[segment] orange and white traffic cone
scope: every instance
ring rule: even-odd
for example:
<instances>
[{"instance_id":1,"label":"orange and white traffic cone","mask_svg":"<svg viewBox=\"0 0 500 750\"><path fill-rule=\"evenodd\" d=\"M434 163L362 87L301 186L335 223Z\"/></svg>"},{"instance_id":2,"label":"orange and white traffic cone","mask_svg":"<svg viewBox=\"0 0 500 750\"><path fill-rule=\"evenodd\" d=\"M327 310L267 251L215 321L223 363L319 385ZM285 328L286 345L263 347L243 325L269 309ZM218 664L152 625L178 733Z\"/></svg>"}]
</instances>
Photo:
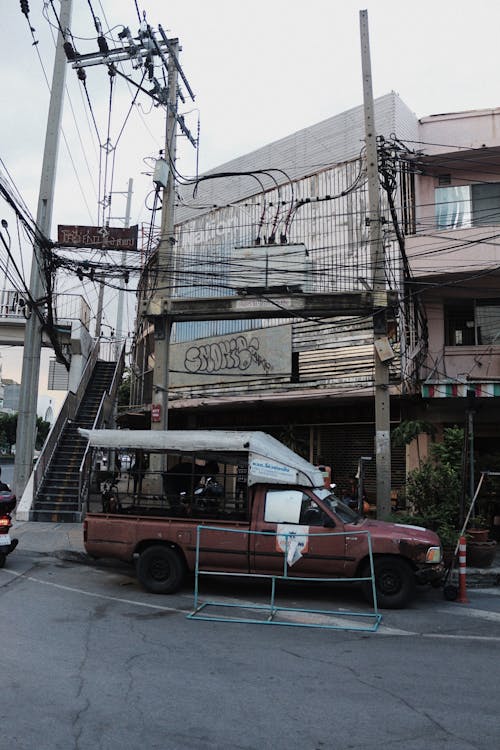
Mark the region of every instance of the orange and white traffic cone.
<instances>
[{"instance_id":1,"label":"orange and white traffic cone","mask_svg":"<svg viewBox=\"0 0 500 750\"><path fill-rule=\"evenodd\" d=\"M461 536L459 542L459 587L458 596L456 600L459 603L469 603L466 591L466 541L465 536Z\"/></svg>"}]
</instances>

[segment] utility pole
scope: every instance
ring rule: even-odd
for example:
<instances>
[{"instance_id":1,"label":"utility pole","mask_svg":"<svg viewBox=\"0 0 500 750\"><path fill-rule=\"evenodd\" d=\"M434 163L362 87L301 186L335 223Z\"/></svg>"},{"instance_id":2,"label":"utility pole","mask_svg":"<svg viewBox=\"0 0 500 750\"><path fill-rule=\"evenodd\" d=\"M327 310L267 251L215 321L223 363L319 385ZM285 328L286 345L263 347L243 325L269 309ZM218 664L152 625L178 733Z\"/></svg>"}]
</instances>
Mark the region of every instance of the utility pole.
<instances>
[{"instance_id":1,"label":"utility pole","mask_svg":"<svg viewBox=\"0 0 500 750\"><path fill-rule=\"evenodd\" d=\"M152 412L151 428L164 430L168 428L169 357L170 351L171 318L168 314L168 302L171 295L170 287L172 283L174 234L174 215L175 197L173 168L176 157L177 91L178 69L177 59L179 48L178 39L170 40L168 63L168 96L166 126L166 157L170 165L166 186L163 192L160 241L157 253L157 266L156 291L152 304L154 315L155 357L153 377Z\"/></svg>"},{"instance_id":2,"label":"utility pole","mask_svg":"<svg viewBox=\"0 0 500 750\"><path fill-rule=\"evenodd\" d=\"M115 350L117 358L121 348L121 343L124 337L123 322L124 289L120 288L118 295L118 301L116 323L116 348ZM131 205L133 190L133 179L129 177L128 186L126 208L126 212L124 222L124 227L127 228L130 226L131 210ZM121 260L122 268L125 268L126 264L126 251L122 250Z\"/></svg>"},{"instance_id":3,"label":"utility pole","mask_svg":"<svg viewBox=\"0 0 500 750\"><path fill-rule=\"evenodd\" d=\"M35 439L42 331L39 319L33 308L26 324L17 431L14 481L15 493L20 499L32 472ZM65 40L62 33L59 29L54 65L38 203L36 223L43 236L50 238L55 184L55 178L62 114L62 109L66 69L66 57L63 46ZM34 242L30 281L30 296L36 306L43 299L45 291L45 282L41 273L42 263L42 252L40 246ZM60 17L60 27L64 31L70 27L72 0L61 0Z\"/></svg>"},{"instance_id":4,"label":"utility pole","mask_svg":"<svg viewBox=\"0 0 500 750\"><path fill-rule=\"evenodd\" d=\"M360 33L361 43L366 152L368 185L370 245L370 259L373 270L373 291L375 311L373 317L374 351L375 421L376 489L377 518L382 519L389 517L391 509L390 495L391 483L390 412L389 377L388 359L383 359L382 351L387 340L387 297L385 275L384 252L381 223L378 160L370 54L368 15L366 10L360 10Z\"/></svg>"}]
</instances>

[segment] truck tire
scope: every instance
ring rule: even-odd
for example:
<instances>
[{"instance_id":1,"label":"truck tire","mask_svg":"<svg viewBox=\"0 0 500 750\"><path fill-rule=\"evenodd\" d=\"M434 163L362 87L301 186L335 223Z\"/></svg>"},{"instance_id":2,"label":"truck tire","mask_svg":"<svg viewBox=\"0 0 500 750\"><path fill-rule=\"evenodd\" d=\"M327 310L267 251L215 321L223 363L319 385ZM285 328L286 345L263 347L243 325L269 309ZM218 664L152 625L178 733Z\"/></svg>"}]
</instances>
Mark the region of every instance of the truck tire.
<instances>
[{"instance_id":1,"label":"truck tire","mask_svg":"<svg viewBox=\"0 0 500 750\"><path fill-rule=\"evenodd\" d=\"M375 581L378 607L389 609L402 609L414 598L416 589L415 577L409 564L404 560L395 556L383 556L374 558ZM366 599L371 603L373 602L371 581L363 581L363 592ZM363 567L362 576L367 577L371 575L369 560Z\"/></svg>"},{"instance_id":2,"label":"truck tire","mask_svg":"<svg viewBox=\"0 0 500 750\"><path fill-rule=\"evenodd\" d=\"M137 577L142 586L151 593L160 594L173 594L181 588L185 575L185 566L179 554L171 548L163 545L153 545L146 548L140 555L137 564Z\"/></svg>"}]
</instances>

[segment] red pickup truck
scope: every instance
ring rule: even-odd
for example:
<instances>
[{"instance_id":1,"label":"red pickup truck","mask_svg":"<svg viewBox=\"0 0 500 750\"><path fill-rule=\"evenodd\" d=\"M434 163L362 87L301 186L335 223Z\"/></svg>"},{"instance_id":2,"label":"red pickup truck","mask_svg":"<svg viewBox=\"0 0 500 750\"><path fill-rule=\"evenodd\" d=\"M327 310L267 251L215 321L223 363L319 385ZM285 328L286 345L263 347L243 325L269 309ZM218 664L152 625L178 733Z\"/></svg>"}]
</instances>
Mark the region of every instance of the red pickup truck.
<instances>
[{"instance_id":1,"label":"red pickup truck","mask_svg":"<svg viewBox=\"0 0 500 750\"><path fill-rule=\"evenodd\" d=\"M282 575L284 571L287 578L365 578L370 576L369 543L373 555L378 605L387 608L402 608L413 598L417 582L439 584L443 574L441 541L434 532L419 527L365 519L346 506L324 487L321 471L270 436L259 432L81 430L96 448L130 453L139 450L149 454L149 470L143 481L141 498L119 497L113 513L88 512L84 521L84 542L88 554L96 558L109 557L136 563L138 579L147 591L162 594L174 593L181 587L187 573L194 571L197 553L199 568L208 571L249 574ZM367 599L372 595L371 580L361 584ZM208 477L203 472L208 465L215 476ZM172 465L173 454L178 462Z\"/></svg>"}]
</instances>

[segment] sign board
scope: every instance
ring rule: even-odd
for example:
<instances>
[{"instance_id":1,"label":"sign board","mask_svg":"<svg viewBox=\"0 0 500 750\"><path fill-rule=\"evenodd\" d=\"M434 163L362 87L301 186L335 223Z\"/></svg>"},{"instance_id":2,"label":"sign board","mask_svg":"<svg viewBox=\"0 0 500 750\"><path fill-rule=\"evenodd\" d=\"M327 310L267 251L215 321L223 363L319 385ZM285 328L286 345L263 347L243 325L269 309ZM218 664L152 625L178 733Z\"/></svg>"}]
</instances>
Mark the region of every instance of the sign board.
<instances>
[{"instance_id":1,"label":"sign board","mask_svg":"<svg viewBox=\"0 0 500 750\"><path fill-rule=\"evenodd\" d=\"M258 329L175 344L171 347L170 360L170 381L172 386L188 386L214 384L220 382L248 380L248 378L290 376L291 370L292 328L289 324Z\"/></svg>"},{"instance_id":2,"label":"sign board","mask_svg":"<svg viewBox=\"0 0 500 750\"><path fill-rule=\"evenodd\" d=\"M152 404L151 407L151 421L154 422L160 422L161 420L161 404Z\"/></svg>"},{"instance_id":3,"label":"sign board","mask_svg":"<svg viewBox=\"0 0 500 750\"><path fill-rule=\"evenodd\" d=\"M58 225L58 244L67 247L85 247L102 249L121 250L138 250L138 224L128 228L80 226L79 225Z\"/></svg>"},{"instance_id":4,"label":"sign board","mask_svg":"<svg viewBox=\"0 0 500 750\"><path fill-rule=\"evenodd\" d=\"M249 467L249 471L253 474L254 478L258 477L263 481L271 481L287 482L293 485L297 480L297 471L286 465L268 460L257 458L253 458L250 462Z\"/></svg>"}]
</instances>

